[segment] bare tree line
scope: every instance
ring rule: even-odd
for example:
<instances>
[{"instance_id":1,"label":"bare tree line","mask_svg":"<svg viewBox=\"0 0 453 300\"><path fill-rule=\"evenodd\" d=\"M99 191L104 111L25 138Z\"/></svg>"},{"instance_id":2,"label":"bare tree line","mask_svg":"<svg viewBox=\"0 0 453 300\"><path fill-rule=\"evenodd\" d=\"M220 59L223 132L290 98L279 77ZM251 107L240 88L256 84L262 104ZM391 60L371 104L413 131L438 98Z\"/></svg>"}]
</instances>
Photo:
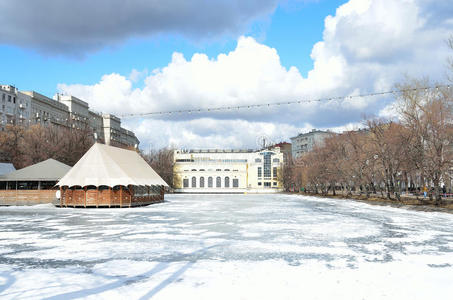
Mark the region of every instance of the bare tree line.
<instances>
[{"instance_id":1,"label":"bare tree line","mask_svg":"<svg viewBox=\"0 0 453 300\"><path fill-rule=\"evenodd\" d=\"M354 191L362 193L369 197L371 193L399 200L402 191L421 193L427 192L430 198L434 198L436 204L440 204L442 193L452 189L453 163L453 88L445 87L434 89L419 89L429 84L428 79L422 80L409 80L396 86L400 93L396 95L395 110L398 117L394 120L371 118L365 120L365 129L346 132L327 138L322 146L317 146L315 150L295 161L286 161L284 171L285 188L293 187L316 193L333 193L341 192L349 195ZM453 83L453 56L448 61L448 80ZM447 40L447 44L453 51L453 35Z\"/></svg>"},{"instance_id":2,"label":"bare tree line","mask_svg":"<svg viewBox=\"0 0 453 300\"><path fill-rule=\"evenodd\" d=\"M142 156L160 177L170 186L174 186L174 158L173 160L174 150L167 148L160 148L162 149L150 150L146 153L142 152L141 154Z\"/></svg>"},{"instance_id":3,"label":"bare tree line","mask_svg":"<svg viewBox=\"0 0 453 300\"><path fill-rule=\"evenodd\" d=\"M335 134L325 140L323 144L294 162L291 181L298 183L304 188L313 193L342 193L351 195L353 191L363 193L368 198L372 192L387 198L400 199L402 191L422 192L427 191L430 197L434 197L437 205L441 200L441 196L446 188L450 188L453 172L453 88L444 88L421 90L417 88L425 85L427 81L414 81L398 86L401 91L396 102L395 109L398 115L397 121L373 118L365 120L366 129ZM300 178L295 178L296 173Z\"/></svg>"},{"instance_id":4,"label":"bare tree line","mask_svg":"<svg viewBox=\"0 0 453 300\"><path fill-rule=\"evenodd\" d=\"M93 131L87 126L83 128L72 128L71 126L47 125L44 126L39 124L27 126L8 124L0 134L0 161L13 163L16 169L22 168L42 161L51 158L72 166L77 162L94 143Z\"/></svg>"}]
</instances>

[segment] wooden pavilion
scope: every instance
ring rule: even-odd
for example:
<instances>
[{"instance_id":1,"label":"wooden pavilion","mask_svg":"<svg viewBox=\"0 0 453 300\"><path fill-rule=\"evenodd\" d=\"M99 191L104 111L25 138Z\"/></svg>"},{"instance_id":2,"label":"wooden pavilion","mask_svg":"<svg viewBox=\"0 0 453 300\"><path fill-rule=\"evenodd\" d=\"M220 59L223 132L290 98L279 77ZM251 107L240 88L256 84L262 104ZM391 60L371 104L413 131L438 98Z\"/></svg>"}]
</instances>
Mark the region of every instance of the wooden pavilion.
<instances>
[{"instance_id":1,"label":"wooden pavilion","mask_svg":"<svg viewBox=\"0 0 453 300\"><path fill-rule=\"evenodd\" d=\"M149 165L136 151L123 149L102 144L95 143L67 174L59 181L57 185L60 189L60 207L126 207L143 206L164 201L164 190L168 185Z\"/></svg>"},{"instance_id":2,"label":"wooden pavilion","mask_svg":"<svg viewBox=\"0 0 453 300\"><path fill-rule=\"evenodd\" d=\"M0 176L0 205L31 205L54 202L56 198L56 191L55 184L72 168L69 166L53 159L49 159L33 165Z\"/></svg>"}]
</instances>

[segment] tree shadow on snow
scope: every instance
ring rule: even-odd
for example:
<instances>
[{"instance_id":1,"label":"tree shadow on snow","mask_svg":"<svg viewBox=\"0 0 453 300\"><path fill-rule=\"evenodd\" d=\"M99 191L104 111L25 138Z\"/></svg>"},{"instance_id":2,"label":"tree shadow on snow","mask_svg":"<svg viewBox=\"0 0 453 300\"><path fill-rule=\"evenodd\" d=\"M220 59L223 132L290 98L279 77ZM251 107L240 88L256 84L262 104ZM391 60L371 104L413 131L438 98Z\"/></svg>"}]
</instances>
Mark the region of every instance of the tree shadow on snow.
<instances>
[{"instance_id":1,"label":"tree shadow on snow","mask_svg":"<svg viewBox=\"0 0 453 300\"><path fill-rule=\"evenodd\" d=\"M74 299L81 298L111 290L127 285L147 279L160 272L168 268L172 264L167 262L161 262L149 271L135 276L122 278L114 282L97 287L70 292L57 295L43 299L51 300L66 299ZM175 281L197 261L201 255L203 255L207 250L220 245L212 245L214 246L205 247L184 256L189 256L189 261L183 266L177 270L155 287L140 298L141 300L146 299L150 299L160 291Z\"/></svg>"}]
</instances>

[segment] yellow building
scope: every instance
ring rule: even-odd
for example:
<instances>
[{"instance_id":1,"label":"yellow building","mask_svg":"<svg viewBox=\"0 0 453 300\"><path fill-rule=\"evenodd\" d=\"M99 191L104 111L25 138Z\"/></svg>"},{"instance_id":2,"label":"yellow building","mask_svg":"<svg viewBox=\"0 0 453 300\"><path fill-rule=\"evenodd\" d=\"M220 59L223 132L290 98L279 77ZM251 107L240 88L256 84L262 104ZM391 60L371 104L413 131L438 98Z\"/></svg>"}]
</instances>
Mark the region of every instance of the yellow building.
<instances>
[{"instance_id":1,"label":"yellow building","mask_svg":"<svg viewBox=\"0 0 453 300\"><path fill-rule=\"evenodd\" d=\"M191 193L241 193L248 192L252 193L269 192L278 192L283 190L282 179L283 154L278 147L267 150L256 151L250 150L175 150L174 155L174 184L176 192Z\"/></svg>"}]
</instances>

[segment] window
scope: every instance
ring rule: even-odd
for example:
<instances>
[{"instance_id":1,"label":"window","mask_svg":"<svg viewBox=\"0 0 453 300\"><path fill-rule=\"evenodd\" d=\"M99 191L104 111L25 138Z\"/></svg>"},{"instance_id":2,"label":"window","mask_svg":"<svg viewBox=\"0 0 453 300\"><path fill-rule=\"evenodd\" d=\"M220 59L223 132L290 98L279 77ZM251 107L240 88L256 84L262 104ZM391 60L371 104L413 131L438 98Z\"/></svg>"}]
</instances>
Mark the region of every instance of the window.
<instances>
[{"instance_id":1,"label":"window","mask_svg":"<svg viewBox=\"0 0 453 300\"><path fill-rule=\"evenodd\" d=\"M13 103L16 103L16 97L13 97Z\"/></svg>"},{"instance_id":2,"label":"window","mask_svg":"<svg viewBox=\"0 0 453 300\"><path fill-rule=\"evenodd\" d=\"M225 188L229 188L230 182L230 181L229 177L225 177L224 182L224 186Z\"/></svg>"},{"instance_id":3,"label":"window","mask_svg":"<svg viewBox=\"0 0 453 300\"><path fill-rule=\"evenodd\" d=\"M184 188L188 188L189 186L189 179L183 179L183 186Z\"/></svg>"},{"instance_id":4,"label":"window","mask_svg":"<svg viewBox=\"0 0 453 300\"><path fill-rule=\"evenodd\" d=\"M192 169L191 171L198 171L196 169Z\"/></svg>"},{"instance_id":5,"label":"window","mask_svg":"<svg viewBox=\"0 0 453 300\"><path fill-rule=\"evenodd\" d=\"M208 187L211 188L213 187L213 178L212 177L208 177Z\"/></svg>"},{"instance_id":6,"label":"window","mask_svg":"<svg viewBox=\"0 0 453 300\"><path fill-rule=\"evenodd\" d=\"M260 158L256 158L255 161L255 163L261 163L261 159Z\"/></svg>"},{"instance_id":7,"label":"window","mask_svg":"<svg viewBox=\"0 0 453 300\"><path fill-rule=\"evenodd\" d=\"M205 169L201 169L198 171L205 171Z\"/></svg>"},{"instance_id":8,"label":"window","mask_svg":"<svg viewBox=\"0 0 453 300\"><path fill-rule=\"evenodd\" d=\"M239 179L233 179L233 188L238 188L239 187L238 180Z\"/></svg>"},{"instance_id":9,"label":"window","mask_svg":"<svg viewBox=\"0 0 453 300\"><path fill-rule=\"evenodd\" d=\"M8 95L8 102L11 102L11 95Z\"/></svg>"},{"instance_id":10,"label":"window","mask_svg":"<svg viewBox=\"0 0 453 300\"><path fill-rule=\"evenodd\" d=\"M258 182L258 186L261 186L262 184L262 182Z\"/></svg>"},{"instance_id":11,"label":"window","mask_svg":"<svg viewBox=\"0 0 453 300\"><path fill-rule=\"evenodd\" d=\"M230 169L226 169L223 171L230 171Z\"/></svg>"},{"instance_id":12,"label":"window","mask_svg":"<svg viewBox=\"0 0 453 300\"><path fill-rule=\"evenodd\" d=\"M277 186L277 182L273 182L273 185L276 186Z\"/></svg>"},{"instance_id":13,"label":"window","mask_svg":"<svg viewBox=\"0 0 453 300\"><path fill-rule=\"evenodd\" d=\"M216 169L216 171L221 171L221 169Z\"/></svg>"},{"instance_id":14,"label":"window","mask_svg":"<svg viewBox=\"0 0 453 300\"><path fill-rule=\"evenodd\" d=\"M221 187L221 177L217 177L216 180L216 187L219 188Z\"/></svg>"},{"instance_id":15,"label":"window","mask_svg":"<svg viewBox=\"0 0 453 300\"><path fill-rule=\"evenodd\" d=\"M262 167L258 167L258 177L261 177L262 175Z\"/></svg>"},{"instance_id":16,"label":"window","mask_svg":"<svg viewBox=\"0 0 453 300\"><path fill-rule=\"evenodd\" d=\"M192 177L192 188L196 188L196 177Z\"/></svg>"},{"instance_id":17,"label":"window","mask_svg":"<svg viewBox=\"0 0 453 300\"><path fill-rule=\"evenodd\" d=\"M204 177L200 177L199 187L201 188L205 188L204 187L205 180Z\"/></svg>"},{"instance_id":18,"label":"window","mask_svg":"<svg viewBox=\"0 0 453 300\"><path fill-rule=\"evenodd\" d=\"M273 161L275 163L279 163L280 162L279 158L274 158Z\"/></svg>"},{"instance_id":19,"label":"window","mask_svg":"<svg viewBox=\"0 0 453 300\"><path fill-rule=\"evenodd\" d=\"M272 154L268 152L264 153L264 177L269 178L271 177L271 156Z\"/></svg>"},{"instance_id":20,"label":"window","mask_svg":"<svg viewBox=\"0 0 453 300\"><path fill-rule=\"evenodd\" d=\"M273 177L276 178L277 176L277 167L273 167Z\"/></svg>"},{"instance_id":21,"label":"window","mask_svg":"<svg viewBox=\"0 0 453 300\"><path fill-rule=\"evenodd\" d=\"M264 182L264 187L271 187L271 182Z\"/></svg>"}]
</instances>

